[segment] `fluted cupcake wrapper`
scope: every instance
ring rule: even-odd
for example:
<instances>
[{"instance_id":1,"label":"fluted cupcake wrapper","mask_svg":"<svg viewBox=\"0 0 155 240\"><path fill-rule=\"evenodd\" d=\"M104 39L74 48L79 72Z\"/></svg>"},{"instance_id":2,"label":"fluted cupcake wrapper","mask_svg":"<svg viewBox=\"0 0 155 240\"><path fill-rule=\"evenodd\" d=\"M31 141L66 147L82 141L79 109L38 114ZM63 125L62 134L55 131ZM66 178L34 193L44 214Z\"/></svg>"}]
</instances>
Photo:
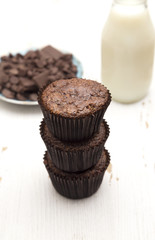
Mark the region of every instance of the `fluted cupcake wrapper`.
<instances>
[{"instance_id":1,"label":"fluted cupcake wrapper","mask_svg":"<svg viewBox=\"0 0 155 240\"><path fill-rule=\"evenodd\" d=\"M94 134L99 131L100 124L107 109L111 101L111 94L109 93L107 102L105 104L100 110L98 110L92 114L87 115L83 117L70 117L72 118L61 116L62 115L52 113L44 107L41 97L42 93L45 88L45 87L39 91L38 96L38 102L40 106L44 116L45 121L49 130L53 135L61 140L66 141L75 141L75 142L90 138L93 134Z\"/></svg>"},{"instance_id":2,"label":"fluted cupcake wrapper","mask_svg":"<svg viewBox=\"0 0 155 240\"><path fill-rule=\"evenodd\" d=\"M50 155L51 159L54 163L56 167L64 171L71 172L75 172L87 170L89 168L95 165L99 159L101 155L102 151L104 147L104 144L100 144L100 146L98 146L95 148L93 148L88 151L68 152L61 151L57 149L51 149L51 148L48 144L47 147L48 151Z\"/></svg>"},{"instance_id":3,"label":"fluted cupcake wrapper","mask_svg":"<svg viewBox=\"0 0 155 240\"><path fill-rule=\"evenodd\" d=\"M40 126L40 133L49 153L51 161L53 162L56 167L64 171L70 172L74 172L83 171L95 165L98 161L104 148L105 143L109 135L109 127L105 120L103 120L104 125L105 129L105 135L98 143L93 146L88 147L88 145L86 149L82 148L83 149L77 148L73 150L59 148L59 147L54 145L54 142L51 142L51 138L50 140L46 135L44 131L44 126L45 122L43 120Z\"/></svg>"},{"instance_id":4,"label":"fluted cupcake wrapper","mask_svg":"<svg viewBox=\"0 0 155 240\"><path fill-rule=\"evenodd\" d=\"M94 177L89 178L85 179L81 179L75 180L70 181L65 179L60 178L53 174L49 172L50 177L54 187L60 194L68 198L75 199L80 199L88 197L94 194L99 188L102 182L104 173L100 174L99 174Z\"/></svg>"},{"instance_id":5,"label":"fluted cupcake wrapper","mask_svg":"<svg viewBox=\"0 0 155 240\"><path fill-rule=\"evenodd\" d=\"M46 151L44 158L44 163L50 177L52 183L55 189L62 195L68 198L75 199L80 199L88 197L94 194L99 188L102 182L104 174L108 166L110 161L110 157L108 152L106 153L107 155L107 161L104 167L99 171L95 171L89 174L90 175L82 176L81 175L74 177L71 172L69 177L64 175L63 173L61 177L61 173L60 169L58 174L53 170L49 167L49 165L47 161L47 153Z\"/></svg>"}]
</instances>

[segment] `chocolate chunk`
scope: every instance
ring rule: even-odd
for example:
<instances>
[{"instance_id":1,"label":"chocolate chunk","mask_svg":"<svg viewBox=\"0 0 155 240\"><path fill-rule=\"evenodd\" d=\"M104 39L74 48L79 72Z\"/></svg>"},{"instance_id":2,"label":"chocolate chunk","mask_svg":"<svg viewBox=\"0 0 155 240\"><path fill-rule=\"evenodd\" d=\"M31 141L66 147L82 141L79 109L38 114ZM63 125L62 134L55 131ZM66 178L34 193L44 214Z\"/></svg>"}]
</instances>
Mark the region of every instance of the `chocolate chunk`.
<instances>
[{"instance_id":1,"label":"chocolate chunk","mask_svg":"<svg viewBox=\"0 0 155 240\"><path fill-rule=\"evenodd\" d=\"M5 84L5 88L10 89L12 85L10 82L8 82Z\"/></svg>"},{"instance_id":2,"label":"chocolate chunk","mask_svg":"<svg viewBox=\"0 0 155 240\"><path fill-rule=\"evenodd\" d=\"M10 83L13 84L18 84L19 82L19 78L15 77L16 76L11 76L10 79Z\"/></svg>"},{"instance_id":3,"label":"chocolate chunk","mask_svg":"<svg viewBox=\"0 0 155 240\"><path fill-rule=\"evenodd\" d=\"M70 78L74 78L75 74L71 72L72 73L66 74L66 77Z\"/></svg>"},{"instance_id":4,"label":"chocolate chunk","mask_svg":"<svg viewBox=\"0 0 155 240\"><path fill-rule=\"evenodd\" d=\"M2 90L2 94L7 98L14 99L15 95L16 94L12 91L8 89L5 88Z\"/></svg>"},{"instance_id":5,"label":"chocolate chunk","mask_svg":"<svg viewBox=\"0 0 155 240\"><path fill-rule=\"evenodd\" d=\"M12 59L13 58L13 54L9 53L9 58Z\"/></svg>"},{"instance_id":6,"label":"chocolate chunk","mask_svg":"<svg viewBox=\"0 0 155 240\"><path fill-rule=\"evenodd\" d=\"M3 61L8 61L8 56L2 56L1 59L1 61L5 62Z\"/></svg>"},{"instance_id":7,"label":"chocolate chunk","mask_svg":"<svg viewBox=\"0 0 155 240\"><path fill-rule=\"evenodd\" d=\"M41 57L44 59L54 59L52 58L56 59L60 58L63 54L61 52L54 48L50 46L47 46L43 48L40 52Z\"/></svg>"},{"instance_id":8,"label":"chocolate chunk","mask_svg":"<svg viewBox=\"0 0 155 240\"><path fill-rule=\"evenodd\" d=\"M20 92L21 90L21 93L29 91L31 92L36 91L37 87L36 89L36 86L35 82L26 78L22 78L24 77L20 78L21 83L20 88L21 86Z\"/></svg>"},{"instance_id":9,"label":"chocolate chunk","mask_svg":"<svg viewBox=\"0 0 155 240\"><path fill-rule=\"evenodd\" d=\"M46 58L47 67L50 68L52 64L53 65L55 62L54 58L49 59L51 58L47 59Z\"/></svg>"},{"instance_id":10,"label":"chocolate chunk","mask_svg":"<svg viewBox=\"0 0 155 240\"><path fill-rule=\"evenodd\" d=\"M28 77L32 77L33 76L33 72L30 70L28 70L27 73Z\"/></svg>"},{"instance_id":11,"label":"chocolate chunk","mask_svg":"<svg viewBox=\"0 0 155 240\"><path fill-rule=\"evenodd\" d=\"M8 71L10 75L18 75L19 72L18 69L14 68L10 69Z\"/></svg>"},{"instance_id":12,"label":"chocolate chunk","mask_svg":"<svg viewBox=\"0 0 155 240\"><path fill-rule=\"evenodd\" d=\"M62 55L60 59L68 62L72 62L72 56L73 58L72 54L66 54Z\"/></svg>"},{"instance_id":13,"label":"chocolate chunk","mask_svg":"<svg viewBox=\"0 0 155 240\"><path fill-rule=\"evenodd\" d=\"M37 55L35 51L29 51L25 54L24 59L31 59L36 58Z\"/></svg>"},{"instance_id":14,"label":"chocolate chunk","mask_svg":"<svg viewBox=\"0 0 155 240\"><path fill-rule=\"evenodd\" d=\"M68 63L64 63L64 65L62 67L63 72L66 73L70 73L70 65Z\"/></svg>"},{"instance_id":15,"label":"chocolate chunk","mask_svg":"<svg viewBox=\"0 0 155 240\"><path fill-rule=\"evenodd\" d=\"M27 100L27 96L26 98L23 94L20 93L17 93L16 96L17 99L23 101Z\"/></svg>"},{"instance_id":16,"label":"chocolate chunk","mask_svg":"<svg viewBox=\"0 0 155 240\"><path fill-rule=\"evenodd\" d=\"M18 53L17 53L15 57L16 59L17 57L18 61L21 59L25 58L24 57L22 54ZM12 58L12 60L13 60L13 59Z\"/></svg>"},{"instance_id":17,"label":"chocolate chunk","mask_svg":"<svg viewBox=\"0 0 155 240\"><path fill-rule=\"evenodd\" d=\"M59 59L58 59L55 65L57 67L61 69L61 68L63 65L63 60Z\"/></svg>"},{"instance_id":18,"label":"chocolate chunk","mask_svg":"<svg viewBox=\"0 0 155 240\"><path fill-rule=\"evenodd\" d=\"M72 72L76 74L77 72L77 67L76 66L72 64L71 68Z\"/></svg>"},{"instance_id":19,"label":"chocolate chunk","mask_svg":"<svg viewBox=\"0 0 155 240\"><path fill-rule=\"evenodd\" d=\"M7 62L1 62L1 68L4 70L11 69L12 68L12 64L11 64Z\"/></svg>"},{"instance_id":20,"label":"chocolate chunk","mask_svg":"<svg viewBox=\"0 0 155 240\"><path fill-rule=\"evenodd\" d=\"M50 74L55 75L59 70L57 67L53 66L50 70Z\"/></svg>"},{"instance_id":21,"label":"chocolate chunk","mask_svg":"<svg viewBox=\"0 0 155 240\"><path fill-rule=\"evenodd\" d=\"M34 77L33 78L33 79L36 83L39 88L43 87L43 85L47 84L48 80L49 70L45 70L45 71L39 74Z\"/></svg>"},{"instance_id":22,"label":"chocolate chunk","mask_svg":"<svg viewBox=\"0 0 155 240\"><path fill-rule=\"evenodd\" d=\"M0 68L0 85L4 85L3 84L8 82L9 78Z\"/></svg>"},{"instance_id":23,"label":"chocolate chunk","mask_svg":"<svg viewBox=\"0 0 155 240\"><path fill-rule=\"evenodd\" d=\"M36 66L39 68L43 68L46 64L46 61L44 60L41 61L40 59L35 59L35 61L34 61Z\"/></svg>"},{"instance_id":24,"label":"chocolate chunk","mask_svg":"<svg viewBox=\"0 0 155 240\"><path fill-rule=\"evenodd\" d=\"M39 96L35 93L30 93L29 96L29 100L33 101L37 101L37 96Z\"/></svg>"},{"instance_id":25,"label":"chocolate chunk","mask_svg":"<svg viewBox=\"0 0 155 240\"><path fill-rule=\"evenodd\" d=\"M27 71L27 67L23 64L19 64L18 67L19 75L24 77L26 75Z\"/></svg>"},{"instance_id":26,"label":"chocolate chunk","mask_svg":"<svg viewBox=\"0 0 155 240\"><path fill-rule=\"evenodd\" d=\"M55 74L55 79L57 80L65 78L64 77L64 76L62 72L57 72L56 76Z\"/></svg>"},{"instance_id":27,"label":"chocolate chunk","mask_svg":"<svg viewBox=\"0 0 155 240\"><path fill-rule=\"evenodd\" d=\"M31 88L35 87L35 83L32 81L26 78L22 77L20 78L21 84L25 87L33 87Z\"/></svg>"},{"instance_id":28,"label":"chocolate chunk","mask_svg":"<svg viewBox=\"0 0 155 240\"><path fill-rule=\"evenodd\" d=\"M18 63L18 59L17 58L13 58L12 60L12 64L13 63L17 64Z\"/></svg>"},{"instance_id":29,"label":"chocolate chunk","mask_svg":"<svg viewBox=\"0 0 155 240\"><path fill-rule=\"evenodd\" d=\"M48 81L51 82L55 81L57 77L55 75L51 75L49 76L48 77Z\"/></svg>"},{"instance_id":30,"label":"chocolate chunk","mask_svg":"<svg viewBox=\"0 0 155 240\"><path fill-rule=\"evenodd\" d=\"M12 84L10 88L12 88L10 89L16 93L20 93L22 90L22 86L20 85Z\"/></svg>"}]
</instances>

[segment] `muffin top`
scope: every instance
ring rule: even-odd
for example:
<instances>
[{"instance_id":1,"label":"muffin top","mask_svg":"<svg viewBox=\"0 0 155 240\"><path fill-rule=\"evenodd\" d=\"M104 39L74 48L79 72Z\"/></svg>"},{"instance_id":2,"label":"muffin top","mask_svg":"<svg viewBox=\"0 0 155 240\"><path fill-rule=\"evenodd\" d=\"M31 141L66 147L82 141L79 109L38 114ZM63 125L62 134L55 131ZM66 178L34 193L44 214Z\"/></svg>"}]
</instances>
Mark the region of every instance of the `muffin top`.
<instances>
[{"instance_id":1,"label":"muffin top","mask_svg":"<svg viewBox=\"0 0 155 240\"><path fill-rule=\"evenodd\" d=\"M110 157L109 152L105 149L104 149L100 158L97 164L91 168L83 172L73 173L65 172L56 168L50 159L48 152L45 153L44 159L44 163L48 169L49 172L53 172L53 173L61 178L63 178L71 180L74 178L80 179L81 178L87 178L103 172L106 170L110 162Z\"/></svg>"},{"instance_id":2,"label":"muffin top","mask_svg":"<svg viewBox=\"0 0 155 240\"><path fill-rule=\"evenodd\" d=\"M109 92L106 87L99 83L95 81L83 79L73 78L71 79L59 80L49 84L43 91L41 97L41 101L44 107L52 113L60 115L66 117L74 117L85 116L93 113L103 108L102 107L109 101L110 96Z\"/></svg>"}]
</instances>

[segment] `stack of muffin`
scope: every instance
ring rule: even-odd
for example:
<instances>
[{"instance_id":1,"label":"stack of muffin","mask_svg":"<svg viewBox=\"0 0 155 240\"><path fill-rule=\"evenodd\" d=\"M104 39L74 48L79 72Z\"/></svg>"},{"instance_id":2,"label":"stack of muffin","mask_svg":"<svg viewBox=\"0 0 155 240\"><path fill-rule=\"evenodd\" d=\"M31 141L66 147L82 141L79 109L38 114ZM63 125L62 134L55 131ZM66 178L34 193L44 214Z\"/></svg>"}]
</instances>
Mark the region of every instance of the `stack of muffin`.
<instances>
[{"instance_id":1,"label":"stack of muffin","mask_svg":"<svg viewBox=\"0 0 155 240\"><path fill-rule=\"evenodd\" d=\"M47 148L47 150L44 156L44 163L48 172L54 187L60 194L69 198L78 199L90 196L97 191L102 181L105 171L109 165L110 159L109 153L104 147L106 141L109 135L109 126L103 118L105 112L111 101L111 96L106 87L95 81L83 79L73 78L72 79L60 80L49 84L40 90L38 96L38 101L44 116L44 118L40 126L40 134Z\"/></svg>"}]
</instances>

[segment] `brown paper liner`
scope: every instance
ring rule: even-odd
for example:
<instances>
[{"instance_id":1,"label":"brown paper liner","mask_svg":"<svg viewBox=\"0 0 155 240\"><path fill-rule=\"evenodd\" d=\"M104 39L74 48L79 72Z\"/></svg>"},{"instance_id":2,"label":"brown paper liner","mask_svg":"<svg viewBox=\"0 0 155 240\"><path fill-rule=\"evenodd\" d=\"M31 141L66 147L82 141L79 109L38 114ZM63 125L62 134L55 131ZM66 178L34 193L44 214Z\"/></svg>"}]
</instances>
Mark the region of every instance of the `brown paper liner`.
<instances>
[{"instance_id":1,"label":"brown paper liner","mask_svg":"<svg viewBox=\"0 0 155 240\"><path fill-rule=\"evenodd\" d=\"M108 99L104 106L99 110L91 114L87 115L83 117L66 117L56 114L52 113L47 109L45 108L41 98L42 94L42 93L46 87L45 85L45 87L39 90L38 97L38 102L40 106L44 116L44 118L49 130L53 135L61 140L66 141L75 141L75 142L90 138L93 134L94 134L99 131L100 124L107 109L111 101L111 95L108 90Z\"/></svg>"},{"instance_id":2,"label":"brown paper liner","mask_svg":"<svg viewBox=\"0 0 155 240\"><path fill-rule=\"evenodd\" d=\"M57 145L54 141L51 141L51 139L49 135L47 137L45 130L45 122L43 121L41 122L40 129L40 133L49 153L51 161L53 162L56 167L64 171L70 172L74 172L83 171L93 166L97 163L100 158L101 155L104 148L105 143L109 135L109 127L105 120L103 120L104 128L105 129L104 134L101 139L98 139L93 145L89 146L91 140L93 143L94 138L93 137L87 141L83 141L83 143L76 146L76 148L70 148L70 144L65 143L64 148L58 146L58 139L57 141ZM61 145L61 140L60 143Z\"/></svg>"},{"instance_id":3,"label":"brown paper liner","mask_svg":"<svg viewBox=\"0 0 155 240\"><path fill-rule=\"evenodd\" d=\"M75 199L80 199L88 197L94 194L99 188L102 182L104 174L110 162L110 156L106 149L105 151L104 149L105 158L105 162L100 163L100 168L96 168L96 165L92 168L89 170L75 174L71 173L67 173L62 171L58 169L54 166L50 167L48 161L49 161L49 157L47 151L45 154L44 159L44 163L50 177L52 183L55 189L62 195L68 198ZM103 156L102 154L101 159Z\"/></svg>"}]
</instances>

